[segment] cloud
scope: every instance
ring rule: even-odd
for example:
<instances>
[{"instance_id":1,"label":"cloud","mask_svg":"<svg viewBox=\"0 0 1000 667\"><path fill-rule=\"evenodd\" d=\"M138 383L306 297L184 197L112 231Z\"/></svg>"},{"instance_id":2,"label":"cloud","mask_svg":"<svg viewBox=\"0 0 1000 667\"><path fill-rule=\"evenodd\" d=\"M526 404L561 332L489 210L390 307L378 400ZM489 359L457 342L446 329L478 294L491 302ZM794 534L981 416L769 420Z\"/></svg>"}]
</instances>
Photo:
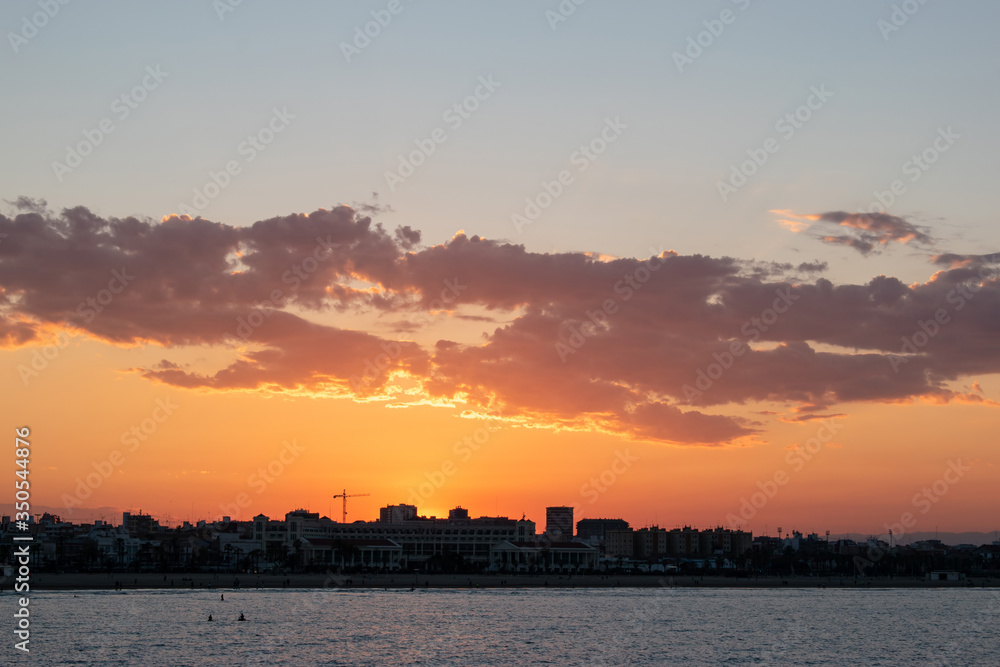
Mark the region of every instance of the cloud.
<instances>
[{"instance_id":1,"label":"cloud","mask_svg":"<svg viewBox=\"0 0 1000 667\"><path fill-rule=\"evenodd\" d=\"M821 420L827 420L847 417L846 413L816 413L809 412L790 417L779 417L780 421L788 423L797 423Z\"/></svg>"},{"instance_id":2,"label":"cloud","mask_svg":"<svg viewBox=\"0 0 1000 667\"><path fill-rule=\"evenodd\" d=\"M959 378L1000 371L1000 273L981 256L940 255L936 261L942 268L924 283L908 285L891 276L878 276L866 284L837 284L816 275L827 267L818 261L797 266L658 251L641 258L617 258L595 253L536 253L517 245L459 233L446 243L422 247L419 232L403 226L391 232L349 206L273 218L242 227L172 215L162 220L102 218L81 207L53 214L34 204L12 218L0 217L0 324L0 346L40 345L62 329L119 345L155 345L166 349L164 361L136 371L152 381L207 391L298 392L413 405L448 405L525 425L604 431L628 438L681 444L720 445L758 434L763 424L742 417L751 402L792 405L798 422L829 416L831 407L848 402L959 401L993 405L978 392L951 388ZM216 371L196 370L171 361L171 348L207 344L229 359ZM942 309L948 317L925 343L908 351L903 345ZM888 238L903 239L906 228L898 226L876 232ZM111 282L116 271L132 277L123 289Z\"/></svg>"},{"instance_id":3,"label":"cloud","mask_svg":"<svg viewBox=\"0 0 1000 667\"><path fill-rule=\"evenodd\" d=\"M427 356L415 343L386 341L366 333L316 325L290 314L277 312L260 329L262 349L245 352L229 366L211 375L198 374L160 363L157 368L140 371L145 377L176 386L190 388L255 390L275 386L287 389L347 395L354 393L364 395L382 387L394 371L403 371L419 375L427 372Z\"/></svg>"},{"instance_id":4,"label":"cloud","mask_svg":"<svg viewBox=\"0 0 1000 667\"><path fill-rule=\"evenodd\" d=\"M807 262L801 263L797 266L797 270L804 273L818 273L827 270L828 266L827 262L821 262L817 261L815 262Z\"/></svg>"},{"instance_id":5,"label":"cloud","mask_svg":"<svg viewBox=\"0 0 1000 667\"><path fill-rule=\"evenodd\" d=\"M832 222L847 227L866 232L882 244L892 241L900 243L907 243L913 241L924 244L932 244L932 238L915 225L899 217L883 213L849 213L841 211L822 213L817 219L822 222Z\"/></svg>"},{"instance_id":6,"label":"cloud","mask_svg":"<svg viewBox=\"0 0 1000 667\"><path fill-rule=\"evenodd\" d=\"M931 260L934 264L947 267L949 269L977 269L984 266L1000 262L1000 252L982 255L972 254L967 254L945 253L933 256Z\"/></svg>"},{"instance_id":7,"label":"cloud","mask_svg":"<svg viewBox=\"0 0 1000 667\"><path fill-rule=\"evenodd\" d=\"M810 228L811 225L803 221L795 220L782 219L777 222L783 227L794 233L799 233Z\"/></svg>"},{"instance_id":8,"label":"cloud","mask_svg":"<svg viewBox=\"0 0 1000 667\"><path fill-rule=\"evenodd\" d=\"M921 246L932 246L935 240L922 228L900 217L884 213L852 213L841 211L834 211L817 214L797 214L791 211L778 209L770 212L783 216L778 222L784 227L794 232L801 232L811 228L813 223L828 226L835 225L844 233L838 234L818 232L815 237L826 243L843 245L852 248L865 255L891 243L907 244L911 243Z\"/></svg>"},{"instance_id":9,"label":"cloud","mask_svg":"<svg viewBox=\"0 0 1000 667\"><path fill-rule=\"evenodd\" d=\"M876 247L874 242L844 235L829 235L820 237L824 243L843 245L854 249L864 255L871 253Z\"/></svg>"}]
</instances>

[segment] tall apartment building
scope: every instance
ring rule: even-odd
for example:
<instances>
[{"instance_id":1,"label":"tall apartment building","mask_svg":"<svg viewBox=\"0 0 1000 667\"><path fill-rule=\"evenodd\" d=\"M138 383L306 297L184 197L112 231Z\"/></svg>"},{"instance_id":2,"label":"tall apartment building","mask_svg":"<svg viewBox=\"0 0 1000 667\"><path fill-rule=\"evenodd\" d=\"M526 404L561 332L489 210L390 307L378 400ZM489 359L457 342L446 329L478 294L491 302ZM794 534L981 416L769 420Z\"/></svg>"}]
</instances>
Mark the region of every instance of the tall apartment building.
<instances>
[{"instance_id":1,"label":"tall apartment building","mask_svg":"<svg viewBox=\"0 0 1000 667\"><path fill-rule=\"evenodd\" d=\"M667 548L667 531L654 526L649 528L643 528L633 532L634 546L634 558L643 559L655 560L661 557L668 555Z\"/></svg>"},{"instance_id":2,"label":"tall apartment building","mask_svg":"<svg viewBox=\"0 0 1000 667\"><path fill-rule=\"evenodd\" d=\"M143 535L155 532L158 527L158 522L153 519L151 515L145 514L140 510L136 515L129 512L123 512L122 527L130 536L136 536Z\"/></svg>"},{"instance_id":3,"label":"tall apartment building","mask_svg":"<svg viewBox=\"0 0 1000 667\"><path fill-rule=\"evenodd\" d=\"M625 530L615 529L605 531L605 555L609 558L633 558L634 554L634 531L630 528Z\"/></svg>"},{"instance_id":4,"label":"tall apartment building","mask_svg":"<svg viewBox=\"0 0 1000 667\"><path fill-rule=\"evenodd\" d=\"M656 560L663 557L698 558L709 558L715 555L722 555L730 557L740 556L753 546L753 533L722 528L700 531L689 526L665 530L654 526L637 530L620 530L610 529L605 532L605 555L609 558L632 558L644 560Z\"/></svg>"},{"instance_id":5,"label":"tall apartment building","mask_svg":"<svg viewBox=\"0 0 1000 667\"><path fill-rule=\"evenodd\" d=\"M573 519L574 511L574 507L558 506L558 507L546 507L546 526L545 533L550 539L557 540L572 540L574 533L574 523Z\"/></svg>"},{"instance_id":6,"label":"tall apartment building","mask_svg":"<svg viewBox=\"0 0 1000 667\"><path fill-rule=\"evenodd\" d=\"M689 526L685 526L682 528L676 528L670 531L672 535L670 539L669 547L671 554L687 556L698 556L702 555L699 535L699 531Z\"/></svg>"}]
</instances>

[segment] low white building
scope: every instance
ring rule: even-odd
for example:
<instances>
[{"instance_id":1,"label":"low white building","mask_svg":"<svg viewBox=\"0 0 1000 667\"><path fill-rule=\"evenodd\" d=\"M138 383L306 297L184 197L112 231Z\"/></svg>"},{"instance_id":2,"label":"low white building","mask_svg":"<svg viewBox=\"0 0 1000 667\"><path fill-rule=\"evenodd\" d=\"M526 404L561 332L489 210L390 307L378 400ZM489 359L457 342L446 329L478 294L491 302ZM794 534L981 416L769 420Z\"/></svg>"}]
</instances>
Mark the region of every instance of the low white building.
<instances>
[{"instance_id":1,"label":"low white building","mask_svg":"<svg viewBox=\"0 0 1000 667\"><path fill-rule=\"evenodd\" d=\"M597 569L600 556L598 549L586 543L578 541L566 542L514 542L505 540L490 548L490 571L526 572L535 569L547 572L571 573Z\"/></svg>"}]
</instances>

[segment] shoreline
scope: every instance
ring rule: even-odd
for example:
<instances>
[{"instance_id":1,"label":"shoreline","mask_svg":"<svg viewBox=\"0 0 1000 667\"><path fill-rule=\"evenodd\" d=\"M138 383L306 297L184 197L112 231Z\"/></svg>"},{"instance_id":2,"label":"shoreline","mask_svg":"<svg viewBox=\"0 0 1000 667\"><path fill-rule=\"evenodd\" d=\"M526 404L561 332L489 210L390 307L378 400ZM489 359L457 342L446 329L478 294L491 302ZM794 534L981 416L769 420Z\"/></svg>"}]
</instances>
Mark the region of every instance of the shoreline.
<instances>
[{"instance_id":1,"label":"shoreline","mask_svg":"<svg viewBox=\"0 0 1000 667\"><path fill-rule=\"evenodd\" d=\"M622 575L495 575L405 574L364 575L314 574L262 575L219 573L158 573L33 573L30 582L31 590L116 590L120 582L120 590L175 590L182 591L270 589L322 589L349 590L398 589L555 588L559 589L642 588L666 587L671 588L809 589L994 588L1000 586L1000 578L975 577L958 581L927 581L910 577L902 578L778 576L741 578L717 576ZM3 583L3 592L12 591L13 581Z\"/></svg>"}]
</instances>

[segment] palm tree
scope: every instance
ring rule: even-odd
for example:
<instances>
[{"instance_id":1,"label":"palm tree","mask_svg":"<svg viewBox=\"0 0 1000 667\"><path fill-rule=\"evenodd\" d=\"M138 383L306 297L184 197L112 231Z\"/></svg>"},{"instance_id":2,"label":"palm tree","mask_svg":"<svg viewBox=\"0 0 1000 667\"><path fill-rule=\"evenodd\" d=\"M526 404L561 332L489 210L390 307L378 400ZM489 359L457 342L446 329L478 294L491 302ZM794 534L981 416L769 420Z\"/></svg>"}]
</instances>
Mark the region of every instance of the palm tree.
<instances>
[{"instance_id":1,"label":"palm tree","mask_svg":"<svg viewBox=\"0 0 1000 667\"><path fill-rule=\"evenodd\" d=\"M140 551L140 564L146 563L147 569L152 569L150 566L153 560L153 547L151 543L147 542L142 544Z\"/></svg>"},{"instance_id":2,"label":"palm tree","mask_svg":"<svg viewBox=\"0 0 1000 667\"><path fill-rule=\"evenodd\" d=\"M249 553L248 558L248 562L252 562L254 571L259 570L259 563L260 557L262 553L261 549L254 549Z\"/></svg>"},{"instance_id":3,"label":"palm tree","mask_svg":"<svg viewBox=\"0 0 1000 667\"><path fill-rule=\"evenodd\" d=\"M83 565L86 570L91 570L96 563L99 567L101 553L95 540L87 539L85 542L81 555L83 559Z\"/></svg>"},{"instance_id":4,"label":"palm tree","mask_svg":"<svg viewBox=\"0 0 1000 667\"><path fill-rule=\"evenodd\" d=\"M283 544L279 542L268 542L266 545L266 560L273 565L279 565L283 563L287 557L287 547Z\"/></svg>"},{"instance_id":5,"label":"palm tree","mask_svg":"<svg viewBox=\"0 0 1000 667\"><path fill-rule=\"evenodd\" d=\"M168 572L168 562L166 548L160 543L155 548L156 559L158 563L161 572Z\"/></svg>"},{"instance_id":6,"label":"palm tree","mask_svg":"<svg viewBox=\"0 0 1000 667\"><path fill-rule=\"evenodd\" d=\"M356 546L343 541L337 541L333 546L338 556L341 567L349 567L354 565L360 552Z\"/></svg>"}]
</instances>

